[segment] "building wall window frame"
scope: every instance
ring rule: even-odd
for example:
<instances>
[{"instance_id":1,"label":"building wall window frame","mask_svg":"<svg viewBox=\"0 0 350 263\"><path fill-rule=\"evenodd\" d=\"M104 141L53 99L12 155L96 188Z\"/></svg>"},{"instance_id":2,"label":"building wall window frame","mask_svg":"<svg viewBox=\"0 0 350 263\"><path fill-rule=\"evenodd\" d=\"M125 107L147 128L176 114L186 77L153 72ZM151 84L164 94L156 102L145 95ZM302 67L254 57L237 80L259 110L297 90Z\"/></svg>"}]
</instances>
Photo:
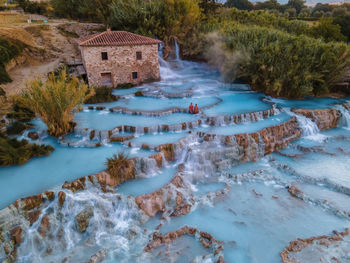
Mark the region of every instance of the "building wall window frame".
<instances>
[{"instance_id":1,"label":"building wall window frame","mask_svg":"<svg viewBox=\"0 0 350 263\"><path fill-rule=\"evenodd\" d=\"M136 60L142 60L142 52L141 51L137 51L136 54Z\"/></svg>"},{"instance_id":2,"label":"building wall window frame","mask_svg":"<svg viewBox=\"0 0 350 263\"><path fill-rule=\"evenodd\" d=\"M138 79L138 72L132 72L132 78L133 80Z\"/></svg>"},{"instance_id":3,"label":"building wall window frame","mask_svg":"<svg viewBox=\"0 0 350 263\"><path fill-rule=\"evenodd\" d=\"M106 52L101 52L101 57L103 61L109 60L108 59L108 53Z\"/></svg>"}]
</instances>

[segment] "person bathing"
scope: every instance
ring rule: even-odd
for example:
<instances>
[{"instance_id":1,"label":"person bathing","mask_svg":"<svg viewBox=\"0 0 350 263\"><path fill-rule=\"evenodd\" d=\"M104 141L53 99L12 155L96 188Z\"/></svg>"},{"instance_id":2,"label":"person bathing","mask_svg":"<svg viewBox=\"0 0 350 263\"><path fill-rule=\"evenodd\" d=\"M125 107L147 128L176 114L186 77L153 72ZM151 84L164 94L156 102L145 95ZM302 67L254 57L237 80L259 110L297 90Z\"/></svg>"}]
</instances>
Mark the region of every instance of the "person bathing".
<instances>
[{"instance_id":1,"label":"person bathing","mask_svg":"<svg viewBox=\"0 0 350 263\"><path fill-rule=\"evenodd\" d=\"M196 104L194 108L194 114L198 114L199 112L199 110L197 104Z\"/></svg>"},{"instance_id":2,"label":"person bathing","mask_svg":"<svg viewBox=\"0 0 350 263\"><path fill-rule=\"evenodd\" d=\"M192 114L194 113L194 110L192 102L191 103L189 107L189 113Z\"/></svg>"}]
</instances>

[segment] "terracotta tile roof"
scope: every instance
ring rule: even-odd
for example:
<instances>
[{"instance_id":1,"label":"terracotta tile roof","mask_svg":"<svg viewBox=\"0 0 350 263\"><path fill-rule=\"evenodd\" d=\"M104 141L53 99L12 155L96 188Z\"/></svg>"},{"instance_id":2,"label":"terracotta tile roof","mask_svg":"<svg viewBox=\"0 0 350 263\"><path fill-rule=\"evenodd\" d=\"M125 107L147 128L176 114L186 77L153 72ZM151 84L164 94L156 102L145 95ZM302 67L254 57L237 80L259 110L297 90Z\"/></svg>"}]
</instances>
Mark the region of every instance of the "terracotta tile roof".
<instances>
[{"instance_id":1,"label":"terracotta tile roof","mask_svg":"<svg viewBox=\"0 0 350 263\"><path fill-rule=\"evenodd\" d=\"M99 33L86 37L80 39L79 46L113 46L134 45L139 45L156 44L161 43L161 41L151 38L139 35L124 31L104 31L106 32Z\"/></svg>"}]
</instances>

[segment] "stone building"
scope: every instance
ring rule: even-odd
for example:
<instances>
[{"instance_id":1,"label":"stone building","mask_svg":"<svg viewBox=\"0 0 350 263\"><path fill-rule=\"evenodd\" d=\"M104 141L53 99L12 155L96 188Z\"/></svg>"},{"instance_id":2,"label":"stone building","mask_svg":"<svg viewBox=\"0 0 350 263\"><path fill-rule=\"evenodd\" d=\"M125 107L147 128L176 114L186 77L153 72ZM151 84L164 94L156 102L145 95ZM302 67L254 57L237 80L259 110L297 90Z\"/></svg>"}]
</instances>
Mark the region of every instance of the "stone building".
<instances>
[{"instance_id":1,"label":"stone building","mask_svg":"<svg viewBox=\"0 0 350 263\"><path fill-rule=\"evenodd\" d=\"M82 60L87 74L89 85L98 86L111 86L115 87L119 84L127 84L125 83L139 84L145 82L159 80L160 76L158 58L158 45L161 41L154 39L123 31L115 31L107 30L107 31L89 36L81 40L79 44L82 56Z\"/></svg>"}]
</instances>

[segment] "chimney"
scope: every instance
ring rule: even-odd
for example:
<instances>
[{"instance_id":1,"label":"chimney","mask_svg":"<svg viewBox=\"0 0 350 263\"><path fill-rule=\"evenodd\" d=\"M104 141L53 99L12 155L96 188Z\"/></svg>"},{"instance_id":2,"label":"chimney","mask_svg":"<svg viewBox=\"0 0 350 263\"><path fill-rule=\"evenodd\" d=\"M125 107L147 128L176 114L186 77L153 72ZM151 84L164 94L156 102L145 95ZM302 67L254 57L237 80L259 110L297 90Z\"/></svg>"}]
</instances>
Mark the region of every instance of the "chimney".
<instances>
[{"instance_id":1,"label":"chimney","mask_svg":"<svg viewBox=\"0 0 350 263\"><path fill-rule=\"evenodd\" d=\"M107 27L107 32L111 32L111 29L109 24Z\"/></svg>"}]
</instances>

